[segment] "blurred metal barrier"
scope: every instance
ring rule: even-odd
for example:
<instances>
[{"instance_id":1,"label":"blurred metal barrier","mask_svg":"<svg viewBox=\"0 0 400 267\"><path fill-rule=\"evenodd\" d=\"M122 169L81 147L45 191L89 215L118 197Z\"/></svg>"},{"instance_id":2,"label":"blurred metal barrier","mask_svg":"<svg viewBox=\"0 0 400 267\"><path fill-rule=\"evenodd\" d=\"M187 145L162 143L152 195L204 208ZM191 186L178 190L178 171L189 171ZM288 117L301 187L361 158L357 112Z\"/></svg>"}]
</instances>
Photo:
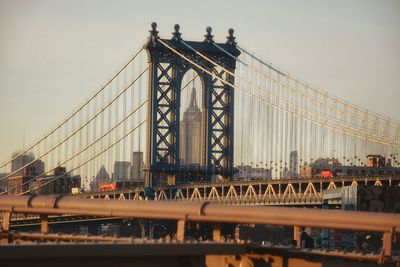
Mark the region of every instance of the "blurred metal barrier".
<instances>
[{"instance_id":1,"label":"blurred metal barrier","mask_svg":"<svg viewBox=\"0 0 400 267\"><path fill-rule=\"evenodd\" d=\"M144 266L148 267L155 266L178 266L237 267L319 267L342 266L360 267L371 266L396 266L396 262L387 262L382 265L377 264L379 255L358 255L354 253L345 254L340 252L319 252L286 248L255 248L248 244L234 243L194 242L164 242L156 240L151 240L138 242L126 243L107 243L97 244L93 243L51 244L27 244L0 246L0 263L4 266L22 266L39 267L54 266L60 267L69 266L101 267L106 266Z\"/></svg>"},{"instance_id":2,"label":"blurred metal barrier","mask_svg":"<svg viewBox=\"0 0 400 267\"><path fill-rule=\"evenodd\" d=\"M217 242L220 241L220 223L262 224L299 227L307 227L326 228L383 233L383 241L381 254L374 257L381 263L397 260L393 255L392 248L394 235L400 233L400 215L381 213L371 213L334 210L325 210L298 208L291 208L248 206L234 206L215 204L207 202L197 203L158 201L150 201L136 202L119 200L83 199L67 196L20 196L16 197L10 196L0 196L0 210L2 214L2 239L10 239L10 232L11 214L40 214L42 233L48 233L48 215L77 215L131 218L164 219L177 221L177 237L180 242L184 242L186 223L189 221L214 223L213 240ZM346 252L335 256L345 257ZM359 259L366 259L359 254ZM329 252L323 252L329 255L333 254Z\"/></svg>"}]
</instances>

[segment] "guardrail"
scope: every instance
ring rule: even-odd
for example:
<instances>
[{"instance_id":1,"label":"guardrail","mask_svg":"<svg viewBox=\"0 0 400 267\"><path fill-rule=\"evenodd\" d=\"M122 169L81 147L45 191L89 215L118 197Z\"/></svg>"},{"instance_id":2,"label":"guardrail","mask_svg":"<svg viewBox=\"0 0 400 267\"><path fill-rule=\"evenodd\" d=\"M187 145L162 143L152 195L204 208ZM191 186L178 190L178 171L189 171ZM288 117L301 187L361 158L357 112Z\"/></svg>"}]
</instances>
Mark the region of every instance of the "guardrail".
<instances>
[{"instance_id":1,"label":"guardrail","mask_svg":"<svg viewBox=\"0 0 400 267\"><path fill-rule=\"evenodd\" d=\"M220 223L233 223L279 225L284 226L302 227L330 228L336 229L383 233L382 260L389 258L392 254L393 234L400 234L400 215L392 214L359 212L335 210L324 210L297 208L265 207L239 206L220 205L207 202L200 203L172 202L165 201L161 202L145 201L138 203L119 200L83 199L67 196L0 196L0 210L3 216L2 225L2 237L7 237L10 227L11 213L40 214L41 222L41 232L48 232L48 215L76 215L155 219L177 220L177 240L184 240L186 223L190 221L214 223L213 237L214 241L220 241Z\"/></svg>"}]
</instances>

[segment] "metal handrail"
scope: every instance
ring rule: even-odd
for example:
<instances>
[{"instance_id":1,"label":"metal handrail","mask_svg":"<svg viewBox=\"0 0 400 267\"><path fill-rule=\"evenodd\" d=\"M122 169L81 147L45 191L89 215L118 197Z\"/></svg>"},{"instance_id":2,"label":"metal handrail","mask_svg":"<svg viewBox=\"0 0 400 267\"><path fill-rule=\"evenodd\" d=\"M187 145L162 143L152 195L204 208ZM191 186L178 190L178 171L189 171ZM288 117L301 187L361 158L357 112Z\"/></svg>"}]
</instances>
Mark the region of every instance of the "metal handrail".
<instances>
[{"instance_id":1,"label":"metal handrail","mask_svg":"<svg viewBox=\"0 0 400 267\"><path fill-rule=\"evenodd\" d=\"M3 227L5 223L4 213L22 213L46 215L60 215L64 214L96 216L177 220L179 225L188 221L220 223L234 223L280 225L285 226L308 227L326 228L372 232L379 232L384 234L383 248L385 256L391 256L393 234L400 234L400 215L394 214L350 211L306 209L302 208L236 206L216 204L208 202L196 203L160 201L145 201L138 203L130 201L95 199L85 199L68 196L0 196L0 210L3 214Z\"/></svg>"},{"instance_id":2,"label":"metal handrail","mask_svg":"<svg viewBox=\"0 0 400 267\"><path fill-rule=\"evenodd\" d=\"M217 222L252 223L312 227L381 232L393 231L400 234L400 215L394 214L331 210L322 210L298 208L272 207L256 207L230 206L205 202L200 203L148 201L137 203L128 201L96 199L84 199L67 196L63 197L55 196L0 196L0 211L11 211L15 213L22 213L56 215L70 214L96 216L157 218L176 220L183 219L197 221Z\"/></svg>"}]
</instances>

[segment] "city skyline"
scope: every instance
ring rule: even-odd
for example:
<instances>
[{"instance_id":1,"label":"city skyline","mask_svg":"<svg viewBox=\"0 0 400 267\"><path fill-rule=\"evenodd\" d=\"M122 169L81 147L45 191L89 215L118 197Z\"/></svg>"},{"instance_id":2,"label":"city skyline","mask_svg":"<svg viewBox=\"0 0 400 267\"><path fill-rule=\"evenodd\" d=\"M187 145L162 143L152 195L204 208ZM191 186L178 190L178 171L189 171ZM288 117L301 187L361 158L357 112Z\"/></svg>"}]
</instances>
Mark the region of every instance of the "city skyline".
<instances>
[{"instance_id":1,"label":"city skyline","mask_svg":"<svg viewBox=\"0 0 400 267\"><path fill-rule=\"evenodd\" d=\"M303 7L295 4L299 10L294 17L291 10L286 10L287 3L269 2L243 10L248 13L263 10L270 16L260 17L254 22L244 21L236 9L232 11L232 17L224 20L214 14L207 22L193 22L186 14L177 20L161 16L157 19L157 12L151 17L139 17L122 26L108 18L100 23L100 16L105 15L106 7L94 7L97 13L89 13L89 19L82 16L90 5L64 2L57 4L44 1L32 4L22 1L16 1L11 4L2 1L1 36L6 42L1 44L0 78L1 94L0 123L8 126L7 131L2 131L0 138L0 162L7 160L13 151L19 150L32 143L56 125L111 75L132 52L143 43L151 21L158 21L163 37L168 38L174 23L178 22L182 25L183 37L199 39L207 25L213 26L214 35L219 40L223 40L229 27L233 26L239 43L277 65L328 92L348 101L398 120L400 116L396 103L400 96L397 74L400 66L397 60L400 38L396 26L399 18L393 15L400 7L398 3L390 1L383 5L372 1L343 4L346 2L316 4L313 0ZM106 38L95 28L116 26L120 27L110 38L127 39L111 46L112 41ZM122 6L146 10L148 6L144 3L132 4L122 1ZM292 40L302 34L308 36L295 45ZM278 18L273 13L274 9L285 14ZM177 1L164 9L166 11L181 2ZM323 15L328 13L333 21L327 21ZM69 19L76 10L75 22ZM82 23L80 28L74 27L74 23ZM223 4L216 4L217 9L223 8ZM57 27L64 29L61 35ZM114 11L122 12L121 6ZM310 58L312 52L316 57ZM340 43L336 40L347 40ZM329 42L334 37L335 42ZM342 12L344 6L348 7Z\"/></svg>"},{"instance_id":2,"label":"city skyline","mask_svg":"<svg viewBox=\"0 0 400 267\"><path fill-rule=\"evenodd\" d=\"M329 0L201 1L173 0L169 1L95 0L0 0L0 211L1 215L0 262L5 266L14 266L24 262L34 265L113 265L186 266L301 265L340 266L344 264L380 266L400 265L400 111L398 102L400 98L400 0Z\"/></svg>"}]
</instances>

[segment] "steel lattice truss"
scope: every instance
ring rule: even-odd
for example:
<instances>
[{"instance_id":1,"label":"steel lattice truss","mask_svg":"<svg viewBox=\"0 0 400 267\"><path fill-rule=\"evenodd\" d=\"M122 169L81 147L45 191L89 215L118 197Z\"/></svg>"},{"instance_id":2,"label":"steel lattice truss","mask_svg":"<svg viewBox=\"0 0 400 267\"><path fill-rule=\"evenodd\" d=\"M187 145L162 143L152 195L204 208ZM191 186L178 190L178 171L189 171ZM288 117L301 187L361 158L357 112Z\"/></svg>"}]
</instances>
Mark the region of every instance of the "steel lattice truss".
<instances>
[{"instance_id":1,"label":"steel lattice truss","mask_svg":"<svg viewBox=\"0 0 400 267\"><path fill-rule=\"evenodd\" d=\"M210 145L211 149L211 165L218 169L222 169L226 166L231 169L229 165L233 160L233 94L232 88L226 85L222 85L216 78L212 80L213 85L211 91L211 104L210 109L211 119L209 122L211 134L211 141ZM233 77L227 74L223 70L219 72L214 67L213 73L222 79L227 80L231 83L233 83Z\"/></svg>"},{"instance_id":2,"label":"steel lattice truss","mask_svg":"<svg viewBox=\"0 0 400 267\"><path fill-rule=\"evenodd\" d=\"M175 163L178 157L177 155L176 142L175 142L177 130L175 118L177 114L175 79L173 77L173 65L168 65L165 69L162 64L157 64L156 68L157 68L159 75L157 75L156 102L156 112L155 116L156 122L156 128L154 134L156 134L156 161L162 164Z\"/></svg>"},{"instance_id":3,"label":"steel lattice truss","mask_svg":"<svg viewBox=\"0 0 400 267\"><path fill-rule=\"evenodd\" d=\"M149 115L148 130L150 134L147 143L148 149L146 169L147 173L146 181L147 185L153 185L165 182L166 174L178 178L181 173L201 173L206 175L205 180L209 180L212 174L219 174L225 177L230 177L233 173L233 90L231 86L222 83L217 77L233 84L234 78L221 68L211 64L186 47L177 40L163 40L186 54L192 60L215 75L210 75L193 65L188 61L171 52L152 38L145 47L148 51L150 76L149 81ZM181 165L179 151L180 142L179 135L181 85L183 76L190 69L194 70L199 76L204 86L204 92L202 102L204 109L203 121L205 125L202 130L201 153L201 166L195 168ZM217 49L209 42L187 42L197 50L205 54L224 68L234 72L236 64L236 60ZM240 54L234 45L224 44L219 44L236 56Z\"/></svg>"}]
</instances>

